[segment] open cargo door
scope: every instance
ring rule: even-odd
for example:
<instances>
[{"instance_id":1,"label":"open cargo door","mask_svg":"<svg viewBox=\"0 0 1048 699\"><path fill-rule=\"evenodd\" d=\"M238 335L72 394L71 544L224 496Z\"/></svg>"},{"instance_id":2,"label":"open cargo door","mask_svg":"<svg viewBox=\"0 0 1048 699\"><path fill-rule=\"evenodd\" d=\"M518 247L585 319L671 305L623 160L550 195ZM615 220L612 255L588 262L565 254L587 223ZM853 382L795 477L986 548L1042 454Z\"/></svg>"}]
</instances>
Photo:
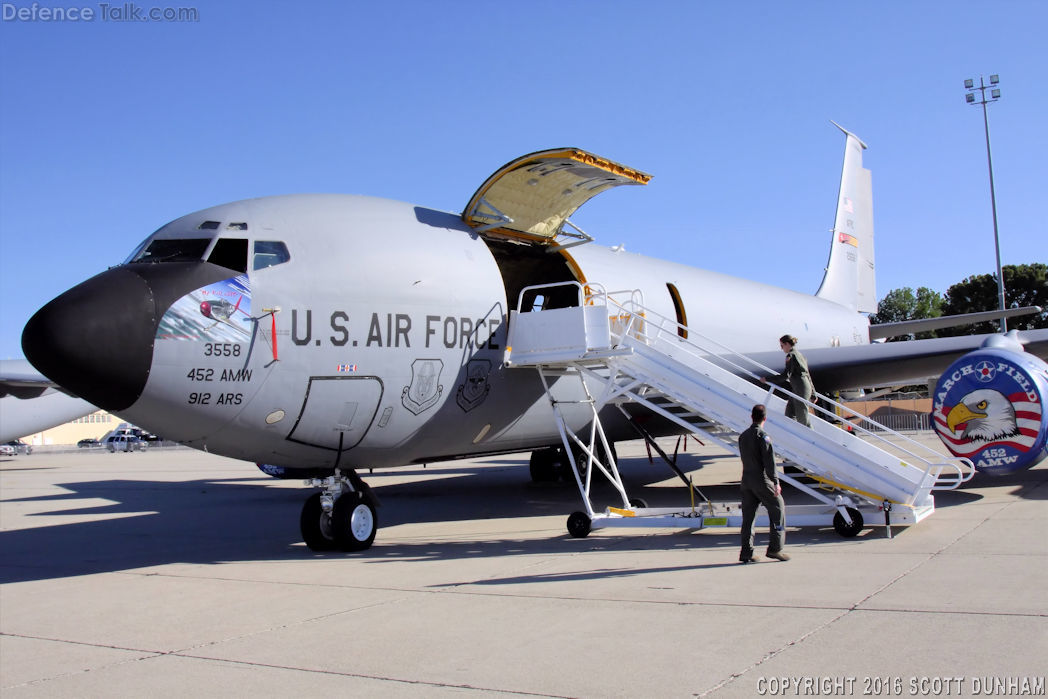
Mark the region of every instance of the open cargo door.
<instances>
[{"instance_id":1,"label":"open cargo door","mask_svg":"<svg viewBox=\"0 0 1048 699\"><path fill-rule=\"evenodd\" d=\"M592 239L568 221L568 217L592 197L613 187L624 185L646 184L652 176L576 148L559 148L525 155L505 165L488 178L471 198L462 215L467 224L484 235L549 246L559 249ZM560 236L579 239L567 245L558 245L555 240ZM573 228L574 232L563 231L565 222Z\"/></svg>"}]
</instances>

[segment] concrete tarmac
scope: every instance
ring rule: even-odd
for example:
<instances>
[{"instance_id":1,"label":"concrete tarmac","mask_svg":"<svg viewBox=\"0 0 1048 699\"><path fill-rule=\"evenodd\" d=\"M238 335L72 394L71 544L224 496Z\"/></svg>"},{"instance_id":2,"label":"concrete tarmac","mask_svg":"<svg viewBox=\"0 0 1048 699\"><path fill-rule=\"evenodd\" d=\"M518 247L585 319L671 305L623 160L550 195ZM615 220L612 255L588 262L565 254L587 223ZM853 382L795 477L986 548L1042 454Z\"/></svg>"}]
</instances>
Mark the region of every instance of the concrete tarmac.
<instances>
[{"instance_id":1,"label":"concrete tarmac","mask_svg":"<svg viewBox=\"0 0 1048 699\"><path fill-rule=\"evenodd\" d=\"M1048 464L1004 479L979 477L959 491L937 493L937 513L887 539L883 527L866 528L854 539L843 539L831 528L790 529L786 540L792 561L739 565L738 530L603 529L577 540L565 532L566 516L581 506L573 484L531 484L525 457L508 456L362 473L382 501L376 545L360 554L313 554L300 540L297 518L308 491L299 481L274 481L247 464L180 448L142 453L39 453L0 459L0 693L6 699L49 696L417 696L524 695L550 697L962 696L1044 691L1048 665ZM686 504L687 492L663 464L649 465L642 442L618 445L624 475L634 494L653 506ZM737 501L738 461L704 446L683 453L681 462L712 501ZM616 504L608 487L597 495L598 505Z\"/></svg>"}]
</instances>

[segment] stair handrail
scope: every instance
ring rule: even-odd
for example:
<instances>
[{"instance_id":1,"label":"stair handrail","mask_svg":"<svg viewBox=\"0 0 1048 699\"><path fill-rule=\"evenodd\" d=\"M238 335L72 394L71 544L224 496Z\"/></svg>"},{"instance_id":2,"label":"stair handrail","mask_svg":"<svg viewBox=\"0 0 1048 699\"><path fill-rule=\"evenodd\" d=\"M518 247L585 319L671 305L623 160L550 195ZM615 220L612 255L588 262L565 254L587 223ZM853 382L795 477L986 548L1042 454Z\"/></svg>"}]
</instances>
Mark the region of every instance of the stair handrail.
<instances>
[{"instance_id":1,"label":"stair handrail","mask_svg":"<svg viewBox=\"0 0 1048 699\"><path fill-rule=\"evenodd\" d=\"M760 381L765 374L778 375L776 371L695 330L642 305L635 300L637 292L628 290L608 292L602 285L590 282L585 288L579 285L585 295L584 303L593 305L600 301L610 309L613 305L619 311L616 316L628 315L629 320L621 331L611 330L612 344L621 344L623 338L632 334L649 346L665 341L663 336L672 329L675 347L683 349L685 353L713 363L734 368L733 372ZM908 448L858 424L852 424L852 433L859 430L874 441L889 445L923 464L925 477L934 472L933 490L955 489L972 478L976 471L970 459L963 457L948 457L852 409L828 396L815 392L811 401L781 386L769 384L770 390L779 392L787 397L801 401L834 422L840 420L841 415L822 407L819 403L831 405L838 410L876 426L897 440L913 446ZM693 336L727 354L715 354L705 347L691 340ZM619 302L613 297L623 294L630 294L629 301ZM739 360L763 372L759 374L735 360ZM950 470L946 476L942 475L942 470ZM924 456L914 451L924 452Z\"/></svg>"},{"instance_id":2,"label":"stair handrail","mask_svg":"<svg viewBox=\"0 0 1048 699\"><path fill-rule=\"evenodd\" d=\"M563 281L534 285L530 285L521 289L518 295L516 310L519 313L523 312L522 307L525 293L529 291L538 290L549 288L571 286L577 287L579 295L579 306L583 306L586 301L588 292L587 287L597 287L606 295L603 291L603 286L598 284L590 284L584 285L577 281ZM596 298L600 298L599 294Z\"/></svg>"}]
</instances>

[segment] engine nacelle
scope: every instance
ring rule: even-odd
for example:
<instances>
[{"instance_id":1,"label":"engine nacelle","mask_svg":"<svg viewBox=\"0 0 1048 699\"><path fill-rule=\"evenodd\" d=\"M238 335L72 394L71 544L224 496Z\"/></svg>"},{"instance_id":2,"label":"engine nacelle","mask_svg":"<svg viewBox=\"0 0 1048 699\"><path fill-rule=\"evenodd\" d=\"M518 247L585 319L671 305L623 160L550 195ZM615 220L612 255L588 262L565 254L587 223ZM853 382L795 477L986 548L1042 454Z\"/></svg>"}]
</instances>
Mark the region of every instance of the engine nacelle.
<instances>
[{"instance_id":1,"label":"engine nacelle","mask_svg":"<svg viewBox=\"0 0 1048 699\"><path fill-rule=\"evenodd\" d=\"M257 462L256 465L260 471L274 478L281 479L297 479L324 478L330 476L334 473L334 468L318 468L314 467L298 468L294 468Z\"/></svg>"},{"instance_id":2,"label":"engine nacelle","mask_svg":"<svg viewBox=\"0 0 1048 699\"><path fill-rule=\"evenodd\" d=\"M1048 414L1043 407L1048 396L1048 363L1024 351L1019 343L1003 335L988 339L981 348L958 359L939 378L933 396L932 420L938 436L954 456L970 458L978 471L995 476L1004 475L1032 467L1048 456Z\"/></svg>"}]
</instances>

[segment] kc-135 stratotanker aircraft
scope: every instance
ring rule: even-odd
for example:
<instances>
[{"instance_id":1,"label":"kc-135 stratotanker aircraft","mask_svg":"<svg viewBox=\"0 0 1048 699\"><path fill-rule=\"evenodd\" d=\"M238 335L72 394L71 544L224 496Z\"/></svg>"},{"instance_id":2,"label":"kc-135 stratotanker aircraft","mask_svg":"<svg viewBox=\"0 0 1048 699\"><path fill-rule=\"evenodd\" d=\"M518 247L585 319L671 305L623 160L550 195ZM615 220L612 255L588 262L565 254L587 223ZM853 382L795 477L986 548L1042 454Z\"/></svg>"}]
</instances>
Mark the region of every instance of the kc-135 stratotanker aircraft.
<instances>
[{"instance_id":1,"label":"kc-135 stratotanker aircraft","mask_svg":"<svg viewBox=\"0 0 1048 699\"><path fill-rule=\"evenodd\" d=\"M754 401L770 405L768 429L780 451L835 494L826 504L845 530L855 525L856 500L918 513L931 507L930 491L947 481L963 482L966 464L996 474L1034 465L1046 455L1048 374L1048 330L889 343L874 340L940 325L974 322L974 317L870 326L866 314L876 310L871 179L861 160L865 143L843 129L847 139L829 259L821 285L814 297L597 244L567 219L591 197L615 186L645 184L651 176L575 148L535 152L503 166L476 191L461 216L388 199L338 194L273 196L220 205L181 217L153 233L122 263L67 291L38 311L25 326L22 346L29 361L62 389L150 431L212 453L255 462L270 475L305 478L318 488L301 511L302 537L312 549L361 550L372 545L377 527L375 499L356 470L431 462L478 455L530 451L533 477L545 478L566 453L587 508L568 519L573 535L644 509L628 500L613 460L615 441L696 431L732 449L724 434L744 430ZM934 426L961 464L866 454L865 442L840 428L821 404L810 429L781 416L789 392L769 390L757 380L780 372L783 360L773 344L784 331L798 335L816 385L823 395L844 389L922 382L941 374L935 391ZM623 495L623 507L606 516L594 512L588 498L593 473L605 474Z\"/></svg>"}]
</instances>

